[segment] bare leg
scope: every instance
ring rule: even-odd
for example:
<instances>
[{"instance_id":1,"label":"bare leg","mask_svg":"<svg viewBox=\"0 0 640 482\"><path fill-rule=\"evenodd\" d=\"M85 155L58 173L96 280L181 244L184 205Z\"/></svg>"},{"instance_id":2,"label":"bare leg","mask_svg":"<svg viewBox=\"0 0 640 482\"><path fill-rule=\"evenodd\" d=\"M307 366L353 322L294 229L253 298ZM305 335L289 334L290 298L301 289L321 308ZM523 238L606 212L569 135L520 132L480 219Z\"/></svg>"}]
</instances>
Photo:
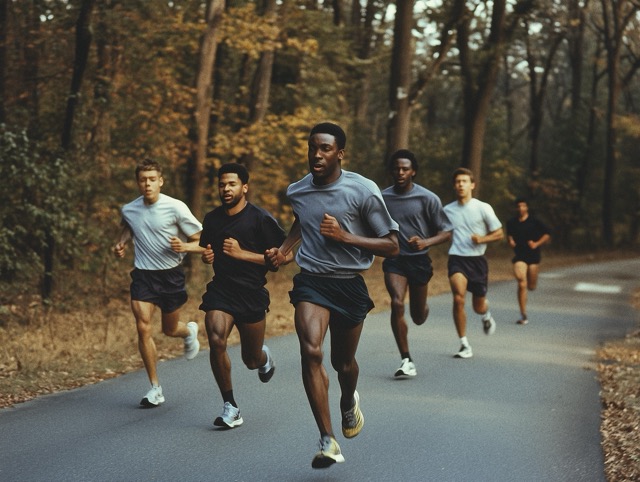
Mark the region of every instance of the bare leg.
<instances>
[{"instance_id":1,"label":"bare leg","mask_svg":"<svg viewBox=\"0 0 640 482\"><path fill-rule=\"evenodd\" d=\"M453 318L457 333L460 338L466 336L466 322L465 299L467 284L467 279L462 273L454 273L449 279L453 297Z\"/></svg>"},{"instance_id":2,"label":"bare leg","mask_svg":"<svg viewBox=\"0 0 640 482\"><path fill-rule=\"evenodd\" d=\"M407 290L407 280L405 277L395 273L385 273L384 278L386 287L391 299L391 309L390 322L393 334L400 354L409 352L408 341L408 327L404 316L405 310L405 298Z\"/></svg>"},{"instance_id":3,"label":"bare leg","mask_svg":"<svg viewBox=\"0 0 640 482\"><path fill-rule=\"evenodd\" d=\"M205 318L205 322L210 348L210 363L211 369L221 394L232 390L231 369L231 363L227 351L227 341L232 329L234 325L234 319L230 314L217 310L207 311Z\"/></svg>"},{"instance_id":4,"label":"bare leg","mask_svg":"<svg viewBox=\"0 0 640 482\"><path fill-rule=\"evenodd\" d=\"M521 314L525 316L527 312L526 310L527 302L527 264L521 261L516 261L513 265L513 270L517 283L517 294L518 302Z\"/></svg>"},{"instance_id":5,"label":"bare leg","mask_svg":"<svg viewBox=\"0 0 640 482\"><path fill-rule=\"evenodd\" d=\"M308 302L299 302L295 308L295 324L300 346L302 373L303 382L309 403L321 436L327 435L333 437L328 397L329 378L323 364L323 344L329 325L330 312L326 309Z\"/></svg>"},{"instance_id":6,"label":"bare leg","mask_svg":"<svg viewBox=\"0 0 640 482\"><path fill-rule=\"evenodd\" d=\"M131 300L131 307L135 318L138 335L138 347L150 382L155 385L159 385L157 373L157 352L155 343L152 336L152 320L155 309L155 305L151 303L135 300Z\"/></svg>"}]
</instances>

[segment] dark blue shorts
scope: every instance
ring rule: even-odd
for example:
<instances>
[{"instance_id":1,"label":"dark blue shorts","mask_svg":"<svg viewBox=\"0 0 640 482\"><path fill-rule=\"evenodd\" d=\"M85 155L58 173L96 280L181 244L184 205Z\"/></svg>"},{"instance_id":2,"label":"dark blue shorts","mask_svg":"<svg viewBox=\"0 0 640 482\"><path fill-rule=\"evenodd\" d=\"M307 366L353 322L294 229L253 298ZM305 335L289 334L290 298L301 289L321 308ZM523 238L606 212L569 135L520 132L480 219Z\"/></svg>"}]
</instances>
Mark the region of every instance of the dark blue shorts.
<instances>
[{"instance_id":1,"label":"dark blue shorts","mask_svg":"<svg viewBox=\"0 0 640 482\"><path fill-rule=\"evenodd\" d=\"M202 295L202 302L199 309L205 312L212 311L222 311L231 315L236 323L255 323L264 320L270 303L269 291L264 286L257 289L253 289L231 283L219 281L215 278L207 284L206 292Z\"/></svg>"},{"instance_id":2,"label":"dark blue shorts","mask_svg":"<svg viewBox=\"0 0 640 482\"><path fill-rule=\"evenodd\" d=\"M475 256L469 257L450 255L448 259L448 273L449 277L456 273L462 273L467 279L467 291L471 292L474 296L482 297L486 296L488 285L488 264L485 256Z\"/></svg>"},{"instance_id":3,"label":"dark blue shorts","mask_svg":"<svg viewBox=\"0 0 640 482\"><path fill-rule=\"evenodd\" d=\"M342 320L354 325L362 322L368 313L374 306L374 302L370 299L366 285L362 276L358 275L352 278L333 278L314 275L302 272L294 276L293 283L293 289L289 292L291 304L295 305L300 302L309 302L330 310L331 320Z\"/></svg>"},{"instance_id":4,"label":"dark blue shorts","mask_svg":"<svg viewBox=\"0 0 640 482\"><path fill-rule=\"evenodd\" d=\"M136 268L130 273L132 280L130 287L130 292L132 300L152 303L160 307L163 313L171 313L177 310L186 302L188 298L185 286L185 275L182 266L178 266L174 268L166 270L143 270Z\"/></svg>"},{"instance_id":5,"label":"dark blue shorts","mask_svg":"<svg viewBox=\"0 0 640 482\"><path fill-rule=\"evenodd\" d=\"M384 273L395 273L407 278L409 285L426 285L431 279L433 275L432 261L427 253L422 255L406 256L399 256L395 258L388 258L383 261L382 267Z\"/></svg>"}]
</instances>

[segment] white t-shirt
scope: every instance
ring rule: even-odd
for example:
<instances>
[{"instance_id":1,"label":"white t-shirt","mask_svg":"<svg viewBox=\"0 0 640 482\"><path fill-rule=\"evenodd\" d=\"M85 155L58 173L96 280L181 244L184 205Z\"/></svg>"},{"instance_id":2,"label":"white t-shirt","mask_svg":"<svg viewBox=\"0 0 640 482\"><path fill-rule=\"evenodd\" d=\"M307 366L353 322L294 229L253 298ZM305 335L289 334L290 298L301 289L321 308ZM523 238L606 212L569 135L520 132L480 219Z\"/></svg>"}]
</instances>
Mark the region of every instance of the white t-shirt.
<instances>
[{"instance_id":1,"label":"white t-shirt","mask_svg":"<svg viewBox=\"0 0 640 482\"><path fill-rule=\"evenodd\" d=\"M449 251L449 255L468 256L481 256L485 254L487 245L486 243L478 244L473 243L471 237L474 233L483 236L502 227L502 225L491 206L487 203L472 198L468 203L462 204L457 201L448 204L444 207L444 211L453 226L452 242Z\"/></svg>"},{"instance_id":2,"label":"white t-shirt","mask_svg":"<svg viewBox=\"0 0 640 482\"><path fill-rule=\"evenodd\" d=\"M179 265L184 257L185 253L177 253L172 250L170 244L170 238L174 236L186 241L188 237L202 231L202 225L193 215L185 203L161 193L158 201L150 205L145 204L143 195L122 207L122 219L131 230L133 234L134 252L134 266L139 269L150 270L164 270L173 268Z\"/></svg>"}]
</instances>

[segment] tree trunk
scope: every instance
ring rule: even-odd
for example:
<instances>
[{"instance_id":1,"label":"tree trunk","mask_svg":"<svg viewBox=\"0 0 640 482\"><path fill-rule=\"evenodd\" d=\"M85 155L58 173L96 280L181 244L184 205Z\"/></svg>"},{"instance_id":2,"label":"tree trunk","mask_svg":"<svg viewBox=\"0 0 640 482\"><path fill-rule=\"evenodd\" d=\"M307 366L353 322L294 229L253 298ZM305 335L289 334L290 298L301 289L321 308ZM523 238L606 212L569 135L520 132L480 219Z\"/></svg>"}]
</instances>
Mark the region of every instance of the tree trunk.
<instances>
[{"instance_id":1,"label":"tree trunk","mask_svg":"<svg viewBox=\"0 0 640 482\"><path fill-rule=\"evenodd\" d=\"M205 178L205 168L207 156L207 148L209 140L210 117L212 104L212 84L217 46L216 34L220 24L225 5L224 0L212 0L207 4L206 19L206 28L201 40L199 67L196 82L196 105L194 115L196 130L196 137L194 142L188 176L188 203L194 215L199 218L203 217L202 202Z\"/></svg>"},{"instance_id":2,"label":"tree trunk","mask_svg":"<svg viewBox=\"0 0 640 482\"><path fill-rule=\"evenodd\" d=\"M413 0L397 0L396 5L396 13L394 27L394 37L392 53L389 94L389 102L390 110L387 131L387 147L385 159L389 158L392 153L401 148L407 148L409 141L409 127L411 108L409 102L409 92L411 85L411 65L413 58L413 46L411 33L413 25Z\"/></svg>"},{"instance_id":3,"label":"tree trunk","mask_svg":"<svg viewBox=\"0 0 640 482\"><path fill-rule=\"evenodd\" d=\"M0 0L0 124L6 123L6 112L5 108L6 96L6 62L7 56L6 54L7 50L6 46L7 42L7 20L9 0Z\"/></svg>"},{"instance_id":4,"label":"tree trunk","mask_svg":"<svg viewBox=\"0 0 640 482\"><path fill-rule=\"evenodd\" d=\"M261 53L260 58L252 84L252 90L249 122L253 124L262 122L268 110L273 67L275 54L273 50L267 50ZM276 0L265 0L263 16L269 21L275 23L276 21Z\"/></svg>"},{"instance_id":5,"label":"tree trunk","mask_svg":"<svg viewBox=\"0 0 640 482\"><path fill-rule=\"evenodd\" d=\"M89 24L93 8L95 4L95 0L83 0L78 19L76 23L76 42L74 66L70 91L68 98L62 133L61 145L64 150L70 149L72 138L72 130L76 106L77 106L80 95L80 91L88 59L92 36Z\"/></svg>"}]
</instances>

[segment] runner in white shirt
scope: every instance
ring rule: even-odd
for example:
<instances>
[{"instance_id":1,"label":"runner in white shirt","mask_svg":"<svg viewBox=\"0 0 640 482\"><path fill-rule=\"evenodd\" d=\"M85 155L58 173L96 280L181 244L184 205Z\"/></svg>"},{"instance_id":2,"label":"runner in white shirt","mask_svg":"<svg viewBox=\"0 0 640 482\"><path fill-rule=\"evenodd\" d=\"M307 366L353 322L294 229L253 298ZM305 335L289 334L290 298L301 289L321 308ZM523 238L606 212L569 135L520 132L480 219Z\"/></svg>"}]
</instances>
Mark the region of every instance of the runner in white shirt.
<instances>
[{"instance_id":1,"label":"runner in white shirt","mask_svg":"<svg viewBox=\"0 0 640 482\"><path fill-rule=\"evenodd\" d=\"M186 324L179 320L180 313L179 309L187 300L185 277L181 264L186 252L204 252L199 243L202 226L183 202L160 193L164 181L161 166L153 160L145 159L136 169L136 179L141 196L122 207L122 230L113 251L116 257L124 258L126 243L132 239L134 246L134 269L131 273L132 282L130 287L132 311L136 320L139 350L152 386L139 404L146 407L156 407L165 401L157 373L157 351L152 335L152 321L156 305L162 310L162 330L165 335L184 339L185 358L193 359L199 351L198 324L192 321Z\"/></svg>"},{"instance_id":2,"label":"runner in white shirt","mask_svg":"<svg viewBox=\"0 0 640 482\"><path fill-rule=\"evenodd\" d=\"M457 200L445 206L444 211L453 226L452 244L449 251L448 272L453 298L453 316L455 325L461 344L459 352L455 354L455 358L469 358L474 356L466 335L465 295L468 290L472 293L472 302L474 311L482 316L483 327L485 334L490 335L495 332L496 324L490 312L486 296L488 284L488 265L485 256L487 243L498 241L503 238L502 224L495 214L493 208L488 204L473 198L475 183L472 172L464 167L454 170L453 179Z\"/></svg>"}]
</instances>

